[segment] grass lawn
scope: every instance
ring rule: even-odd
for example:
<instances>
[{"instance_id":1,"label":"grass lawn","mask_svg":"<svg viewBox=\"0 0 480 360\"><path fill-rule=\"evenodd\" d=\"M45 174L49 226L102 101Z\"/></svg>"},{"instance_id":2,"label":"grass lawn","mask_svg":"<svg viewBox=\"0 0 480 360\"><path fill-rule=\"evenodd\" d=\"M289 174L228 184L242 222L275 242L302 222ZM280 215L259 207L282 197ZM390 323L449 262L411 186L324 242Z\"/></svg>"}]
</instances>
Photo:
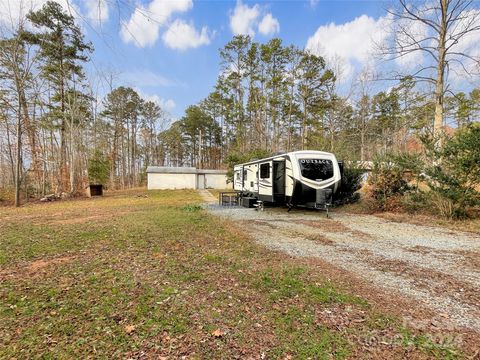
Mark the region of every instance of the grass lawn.
<instances>
[{"instance_id":1,"label":"grass lawn","mask_svg":"<svg viewBox=\"0 0 480 360\"><path fill-rule=\"evenodd\" d=\"M375 306L339 287L309 266L307 261L269 251L257 245L231 224L213 217L196 205L201 201L195 191L167 191L149 192L138 190L111 194L100 198L31 205L20 208L0 208L0 358L120 358L153 357L177 358L184 355L190 358L287 358L342 359L348 357L384 358L388 357L443 358L458 355L457 349L433 343L426 334L413 332L400 325L400 321L377 310Z\"/></svg>"}]
</instances>

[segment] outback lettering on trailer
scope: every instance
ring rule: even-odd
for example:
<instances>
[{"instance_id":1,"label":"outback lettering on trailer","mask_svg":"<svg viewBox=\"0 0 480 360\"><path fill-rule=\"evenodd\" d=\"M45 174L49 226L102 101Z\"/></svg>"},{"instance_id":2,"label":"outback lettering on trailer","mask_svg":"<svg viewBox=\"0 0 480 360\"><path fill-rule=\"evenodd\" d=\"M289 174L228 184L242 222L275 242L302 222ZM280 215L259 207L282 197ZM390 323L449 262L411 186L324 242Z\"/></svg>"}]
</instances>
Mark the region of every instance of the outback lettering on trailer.
<instances>
[{"instance_id":1,"label":"outback lettering on trailer","mask_svg":"<svg viewBox=\"0 0 480 360\"><path fill-rule=\"evenodd\" d=\"M299 161L303 164L311 164L309 163L316 164L328 164L329 162L329 160L323 159L302 159Z\"/></svg>"}]
</instances>

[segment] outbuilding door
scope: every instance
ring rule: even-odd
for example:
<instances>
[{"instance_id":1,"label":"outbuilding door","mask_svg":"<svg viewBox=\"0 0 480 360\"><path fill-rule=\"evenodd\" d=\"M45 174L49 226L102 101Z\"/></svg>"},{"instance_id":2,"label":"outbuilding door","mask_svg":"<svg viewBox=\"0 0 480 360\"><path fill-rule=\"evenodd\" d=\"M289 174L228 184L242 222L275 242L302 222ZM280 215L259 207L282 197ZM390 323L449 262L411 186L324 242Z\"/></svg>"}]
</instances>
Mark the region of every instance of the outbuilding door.
<instances>
[{"instance_id":1,"label":"outbuilding door","mask_svg":"<svg viewBox=\"0 0 480 360\"><path fill-rule=\"evenodd\" d=\"M206 181L205 174L198 174L197 177L197 189L205 189L206 187Z\"/></svg>"}]
</instances>

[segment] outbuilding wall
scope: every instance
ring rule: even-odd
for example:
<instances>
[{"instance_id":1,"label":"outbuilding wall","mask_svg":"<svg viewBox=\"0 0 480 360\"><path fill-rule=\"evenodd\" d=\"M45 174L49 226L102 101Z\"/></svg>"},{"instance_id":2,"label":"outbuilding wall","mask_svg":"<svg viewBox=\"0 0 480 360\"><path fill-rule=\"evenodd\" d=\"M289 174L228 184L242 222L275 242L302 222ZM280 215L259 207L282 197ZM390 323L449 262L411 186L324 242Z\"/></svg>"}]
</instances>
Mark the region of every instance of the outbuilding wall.
<instances>
[{"instance_id":1,"label":"outbuilding wall","mask_svg":"<svg viewBox=\"0 0 480 360\"><path fill-rule=\"evenodd\" d=\"M231 188L232 184L231 183L227 184L227 176L224 174L205 174L205 178L206 188L220 189L224 189Z\"/></svg>"},{"instance_id":2,"label":"outbuilding wall","mask_svg":"<svg viewBox=\"0 0 480 360\"><path fill-rule=\"evenodd\" d=\"M227 171L223 170L198 169L191 167L187 167L183 168L179 167L156 167L152 166L147 168L147 187L149 190L160 189L222 189L232 188L231 184L227 184Z\"/></svg>"},{"instance_id":3,"label":"outbuilding wall","mask_svg":"<svg viewBox=\"0 0 480 360\"><path fill-rule=\"evenodd\" d=\"M197 174L191 173L187 174L167 173L148 173L147 180L147 187L149 190L160 189L196 189L196 178Z\"/></svg>"}]
</instances>

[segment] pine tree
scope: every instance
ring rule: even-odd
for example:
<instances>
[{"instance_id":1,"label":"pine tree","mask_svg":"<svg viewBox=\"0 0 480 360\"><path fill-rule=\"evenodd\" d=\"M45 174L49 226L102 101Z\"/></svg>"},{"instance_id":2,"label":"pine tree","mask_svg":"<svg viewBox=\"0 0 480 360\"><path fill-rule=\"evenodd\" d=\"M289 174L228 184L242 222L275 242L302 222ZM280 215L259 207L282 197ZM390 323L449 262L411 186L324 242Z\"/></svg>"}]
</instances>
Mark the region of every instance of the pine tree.
<instances>
[{"instance_id":1,"label":"pine tree","mask_svg":"<svg viewBox=\"0 0 480 360\"><path fill-rule=\"evenodd\" d=\"M60 128L60 152L59 167L60 171L57 192L63 192L66 188L66 178L68 170L67 161L67 94L74 84L82 81L84 77L81 64L88 60L88 54L93 51L92 45L85 42L80 27L76 24L73 16L65 12L60 4L49 0L40 10L28 13L27 18L39 32L23 32L23 38L39 47L39 56L42 62L41 69L43 78L48 81L54 93L50 100L50 109L49 118ZM70 184L70 192L73 190Z\"/></svg>"}]
</instances>

